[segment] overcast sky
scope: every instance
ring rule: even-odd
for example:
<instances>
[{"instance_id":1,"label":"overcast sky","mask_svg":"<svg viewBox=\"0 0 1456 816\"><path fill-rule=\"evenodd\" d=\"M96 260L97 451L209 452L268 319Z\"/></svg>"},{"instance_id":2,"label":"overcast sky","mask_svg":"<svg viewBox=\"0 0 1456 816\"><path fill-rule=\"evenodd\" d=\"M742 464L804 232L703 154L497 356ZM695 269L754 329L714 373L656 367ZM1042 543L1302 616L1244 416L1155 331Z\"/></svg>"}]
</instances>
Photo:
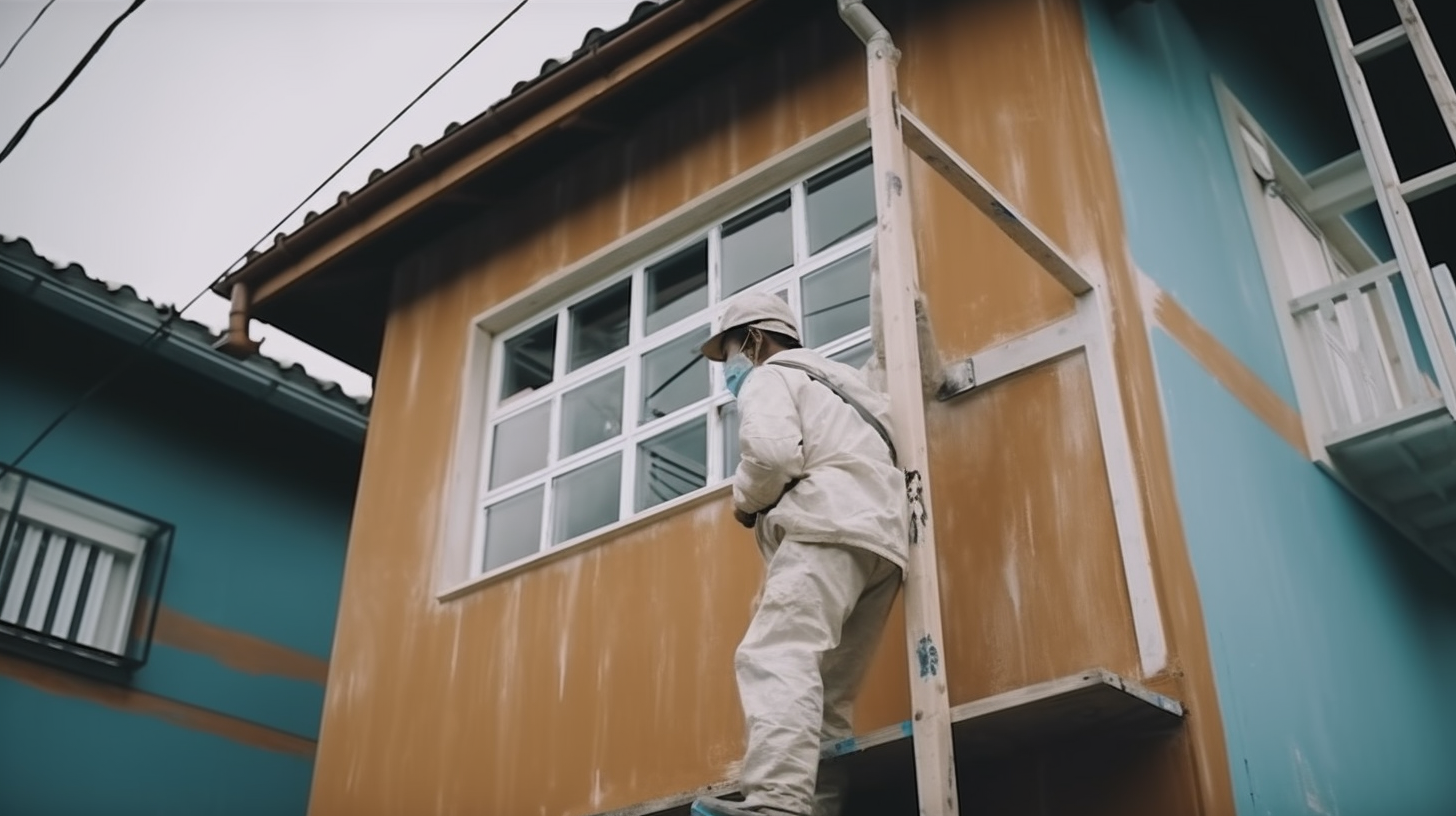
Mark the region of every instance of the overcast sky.
<instances>
[{"instance_id":1,"label":"overcast sky","mask_svg":"<svg viewBox=\"0 0 1456 816\"><path fill-rule=\"evenodd\" d=\"M141 296L163 303L184 304L264 235L275 223L515 4L490 0L149 0L121 26L66 94L38 120L16 152L0 165L0 235L28 237L38 252L60 263L79 262L92 277L133 285ZM592 26L610 29L626 21L637 0L533 0L283 228L296 229L306 209L324 210L342 189L358 189L372 168L397 165L412 144L436 141L450 121L465 121L506 95L515 82L535 76L546 58L567 58ZM58 0L0 70L0 144L52 92L128 0ZM362 396L371 388L368 377L268 327L254 323L266 355L305 364L311 373ZM0 0L0 54L9 48L43 4L37 0ZM209 293L186 316L220 329L228 311L226 301Z\"/></svg>"}]
</instances>

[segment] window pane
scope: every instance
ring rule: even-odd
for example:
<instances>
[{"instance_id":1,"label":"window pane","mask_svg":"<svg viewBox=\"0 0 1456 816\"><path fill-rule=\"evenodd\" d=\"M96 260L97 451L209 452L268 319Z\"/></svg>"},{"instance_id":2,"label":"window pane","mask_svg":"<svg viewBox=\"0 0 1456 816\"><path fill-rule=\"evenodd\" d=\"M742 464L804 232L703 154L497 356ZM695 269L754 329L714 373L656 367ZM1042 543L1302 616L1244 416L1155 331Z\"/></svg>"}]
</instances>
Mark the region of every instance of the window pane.
<instances>
[{"instance_id":1,"label":"window pane","mask_svg":"<svg viewBox=\"0 0 1456 816\"><path fill-rule=\"evenodd\" d=\"M490 474L490 487L497 487L508 483L543 468L547 462L551 404L545 403L500 423L495 427Z\"/></svg>"},{"instance_id":2,"label":"window pane","mask_svg":"<svg viewBox=\"0 0 1456 816\"><path fill-rule=\"evenodd\" d=\"M565 394L562 399L561 457L568 456L621 434L622 424L624 370L619 368Z\"/></svg>"},{"instance_id":3,"label":"window pane","mask_svg":"<svg viewBox=\"0 0 1456 816\"><path fill-rule=\"evenodd\" d=\"M731 478L736 470L741 456L739 442L739 435L740 417L736 402L730 402L720 407L720 426L723 432L725 477Z\"/></svg>"},{"instance_id":4,"label":"window pane","mask_svg":"<svg viewBox=\"0 0 1456 816\"><path fill-rule=\"evenodd\" d=\"M832 264L805 277L802 282L803 328L806 347L816 347L869 325L870 320L869 297L870 278L869 251L864 250Z\"/></svg>"},{"instance_id":5,"label":"window pane","mask_svg":"<svg viewBox=\"0 0 1456 816\"><path fill-rule=\"evenodd\" d=\"M790 266L793 261L793 256L789 193L786 192L754 209L725 223L722 229L722 287L724 296L733 294Z\"/></svg>"},{"instance_id":6,"label":"window pane","mask_svg":"<svg viewBox=\"0 0 1456 816\"><path fill-rule=\"evenodd\" d=\"M707 417L702 417L685 425L662 434L642 444L638 451L636 510L640 511L704 487L707 483Z\"/></svg>"},{"instance_id":7,"label":"window pane","mask_svg":"<svg viewBox=\"0 0 1456 816\"><path fill-rule=\"evenodd\" d=\"M708 327L703 327L645 354L642 361L642 378L643 398L639 424L671 413L708 396L710 389L708 360L700 354L700 348L709 336Z\"/></svg>"},{"instance_id":8,"label":"window pane","mask_svg":"<svg viewBox=\"0 0 1456 816\"><path fill-rule=\"evenodd\" d=\"M553 502L553 544L562 542L617 521L619 517L621 474L621 453L616 453L596 461L556 478Z\"/></svg>"},{"instance_id":9,"label":"window pane","mask_svg":"<svg viewBox=\"0 0 1456 816\"><path fill-rule=\"evenodd\" d=\"M486 527L484 543L483 570L487 571L521 559L538 551L540 547L544 485L489 506L486 510Z\"/></svg>"},{"instance_id":10,"label":"window pane","mask_svg":"<svg viewBox=\"0 0 1456 816\"><path fill-rule=\"evenodd\" d=\"M570 308L570 349L569 370L575 370L610 354L626 346L629 336L631 281L626 280Z\"/></svg>"},{"instance_id":11,"label":"window pane","mask_svg":"<svg viewBox=\"0 0 1456 816\"><path fill-rule=\"evenodd\" d=\"M504 342L503 377L500 398L505 399L518 393L543 387L552 381L557 326L554 317Z\"/></svg>"},{"instance_id":12,"label":"window pane","mask_svg":"<svg viewBox=\"0 0 1456 816\"><path fill-rule=\"evenodd\" d=\"M873 169L869 152L865 152L811 179L806 183L808 235L811 255L872 225L876 217L873 184Z\"/></svg>"},{"instance_id":13,"label":"window pane","mask_svg":"<svg viewBox=\"0 0 1456 816\"><path fill-rule=\"evenodd\" d=\"M870 358L873 352L873 346L871 341L867 340L831 356L831 360L845 364L857 369L862 367Z\"/></svg>"},{"instance_id":14,"label":"window pane","mask_svg":"<svg viewBox=\"0 0 1456 816\"><path fill-rule=\"evenodd\" d=\"M650 333L707 307L708 253L706 241L702 241L668 259L646 269L646 332Z\"/></svg>"}]
</instances>

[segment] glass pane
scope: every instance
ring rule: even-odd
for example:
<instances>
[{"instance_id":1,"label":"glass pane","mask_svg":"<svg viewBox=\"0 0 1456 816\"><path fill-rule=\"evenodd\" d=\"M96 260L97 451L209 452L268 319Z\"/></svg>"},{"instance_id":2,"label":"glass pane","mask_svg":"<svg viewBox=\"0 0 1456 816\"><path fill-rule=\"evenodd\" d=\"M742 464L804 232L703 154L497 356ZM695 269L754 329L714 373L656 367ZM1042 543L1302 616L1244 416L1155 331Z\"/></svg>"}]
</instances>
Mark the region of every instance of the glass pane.
<instances>
[{"instance_id":1,"label":"glass pane","mask_svg":"<svg viewBox=\"0 0 1456 816\"><path fill-rule=\"evenodd\" d=\"M708 327L703 327L645 354L642 361L642 380L643 396L639 424L666 415L708 396L710 388L708 360L700 354L700 348L709 336Z\"/></svg>"},{"instance_id":2,"label":"glass pane","mask_svg":"<svg viewBox=\"0 0 1456 816\"><path fill-rule=\"evenodd\" d=\"M490 487L499 487L543 468L547 462L551 406L549 402L528 410L495 426L491 458Z\"/></svg>"},{"instance_id":3,"label":"glass pane","mask_svg":"<svg viewBox=\"0 0 1456 816\"><path fill-rule=\"evenodd\" d=\"M558 477L555 482L552 544L560 543L617 521L619 517L621 476L621 453L616 453Z\"/></svg>"},{"instance_id":4,"label":"glass pane","mask_svg":"<svg viewBox=\"0 0 1456 816\"><path fill-rule=\"evenodd\" d=\"M490 506L486 510L486 527L484 543L483 570L487 571L521 559L538 551L540 547L544 486L540 486Z\"/></svg>"},{"instance_id":5,"label":"glass pane","mask_svg":"<svg viewBox=\"0 0 1456 816\"><path fill-rule=\"evenodd\" d=\"M816 347L870 325L869 297L870 277L869 250L864 250L834 263L805 277L802 282L803 326L806 347Z\"/></svg>"},{"instance_id":6,"label":"glass pane","mask_svg":"<svg viewBox=\"0 0 1456 816\"><path fill-rule=\"evenodd\" d=\"M626 280L570 308L570 349L569 370L575 370L626 346L629 336L631 281Z\"/></svg>"},{"instance_id":7,"label":"glass pane","mask_svg":"<svg viewBox=\"0 0 1456 816\"><path fill-rule=\"evenodd\" d=\"M876 217L873 184L873 171L870 154L865 152L809 180L806 184L808 235L811 255L872 225Z\"/></svg>"},{"instance_id":8,"label":"glass pane","mask_svg":"<svg viewBox=\"0 0 1456 816\"><path fill-rule=\"evenodd\" d=\"M857 369L862 367L871 357L873 350L872 341L867 340L829 357L833 361L842 363Z\"/></svg>"},{"instance_id":9,"label":"glass pane","mask_svg":"<svg viewBox=\"0 0 1456 816\"><path fill-rule=\"evenodd\" d=\"M618 435L622 430L624 369L619 368L565 394L562 399L561 457L568 456Z\"/></svg>"},{"instance_id":10,"label":"glass pane","mask_svg":"<svg viewBox=\"0 0 1456 816\"><path fill-rule=\"evenodd\" d=\"M705 416L643 443L638 451L636 510L640 511L704 487L707 483L707 422Z\"/></svg>"},{"instance_id":11,"label":"glass pane","mask_svg":"<svg viewBox=\"0 0 1456 816\"><path fill-rule=\"evenodd\" d=\"M739 441L740 414L735 402L730 402L720 407L720 426L723 432L725 477L730 479L736 470L741 456Z\"/></svg>"},{"instance_id":12,"label":"glass pane","mask_svg":"<svg viewBox=\"0 0 1456 816\"><path fill-rule=\"evenodd\" d=\"M789 193L786 192L748 212L725 223L722 229L722 287L724 296L733 294L790 266L793 261L793 256Z\"/></svg>"},{"instance_id":13,"label":"glass pane","mask_svg":"<svg viewBox=\"0 0 1456 816\"><path fill-rule=\"evenodd\" d=\"M646 332L651 333L708 306L708 253L706 241L702 241L668 259L646 269Z\"/></svg>"},{"instance_id":14,"label":"glass pane","mask_svg":"<svg viewBox=\"0 0 1456 816\"><path fill-rule=\"evenodd\" d=\"M500 398L505 399L514 395L543 387L552 381L556 336L556 318L553 317L504 343L503 377Z\"/></svg>"}]
</instances>

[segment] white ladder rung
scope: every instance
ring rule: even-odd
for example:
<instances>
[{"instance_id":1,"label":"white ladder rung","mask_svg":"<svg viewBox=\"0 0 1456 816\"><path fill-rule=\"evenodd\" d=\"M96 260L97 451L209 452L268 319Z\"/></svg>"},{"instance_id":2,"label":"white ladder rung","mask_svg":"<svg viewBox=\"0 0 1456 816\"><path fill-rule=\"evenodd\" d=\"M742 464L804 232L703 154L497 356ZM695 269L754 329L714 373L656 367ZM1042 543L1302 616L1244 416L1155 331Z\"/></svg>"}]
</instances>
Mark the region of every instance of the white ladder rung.
<instances>
[{"instance_id":1,"label":"white ladder rung","mask_svg":"<svg viewBox=\"0 0 1456 816\"><path fill-rule=\"evenodd\" d=\"M1428 172L1406 181L1400 182L1399 191L1403 199L1408 202L1415 201L1446 189L1456 184L1456 162Z\"/></svg>"},{"instance_id":2,"label":"white ladder rung","mask_svg":"<svg viewBox=\"0 0 1456 816\"><path fill-rule=\"evenodd\" d=\"M1352 51L1354 57L1362 63L1409 44L1409 36L1403 24L1354 45Z\"/></svg>"}]
</instances>

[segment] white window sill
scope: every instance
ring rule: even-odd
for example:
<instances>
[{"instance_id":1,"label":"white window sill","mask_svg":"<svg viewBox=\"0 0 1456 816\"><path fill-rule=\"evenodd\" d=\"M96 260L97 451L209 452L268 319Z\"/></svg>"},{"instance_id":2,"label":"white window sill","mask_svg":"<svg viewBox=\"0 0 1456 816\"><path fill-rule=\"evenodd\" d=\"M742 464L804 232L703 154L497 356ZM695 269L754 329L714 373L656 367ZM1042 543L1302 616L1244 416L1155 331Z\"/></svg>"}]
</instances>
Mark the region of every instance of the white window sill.
<instances>
[{"instance_id":1,"label":"white window sill","mask_svg":"<svg viewBox=\"0 0 1456 816\"><path fill-rule=\"evenodd\" d=\"M598 529L520 560L493 569L448 588L436 597L442 603L458 599L486 586L564 557L579 554L592 547L629 532L662 521L666 516L707 503L731 492L732 480L727 479L655 506L628 518Z\"/></svg>"}]
</instances>

